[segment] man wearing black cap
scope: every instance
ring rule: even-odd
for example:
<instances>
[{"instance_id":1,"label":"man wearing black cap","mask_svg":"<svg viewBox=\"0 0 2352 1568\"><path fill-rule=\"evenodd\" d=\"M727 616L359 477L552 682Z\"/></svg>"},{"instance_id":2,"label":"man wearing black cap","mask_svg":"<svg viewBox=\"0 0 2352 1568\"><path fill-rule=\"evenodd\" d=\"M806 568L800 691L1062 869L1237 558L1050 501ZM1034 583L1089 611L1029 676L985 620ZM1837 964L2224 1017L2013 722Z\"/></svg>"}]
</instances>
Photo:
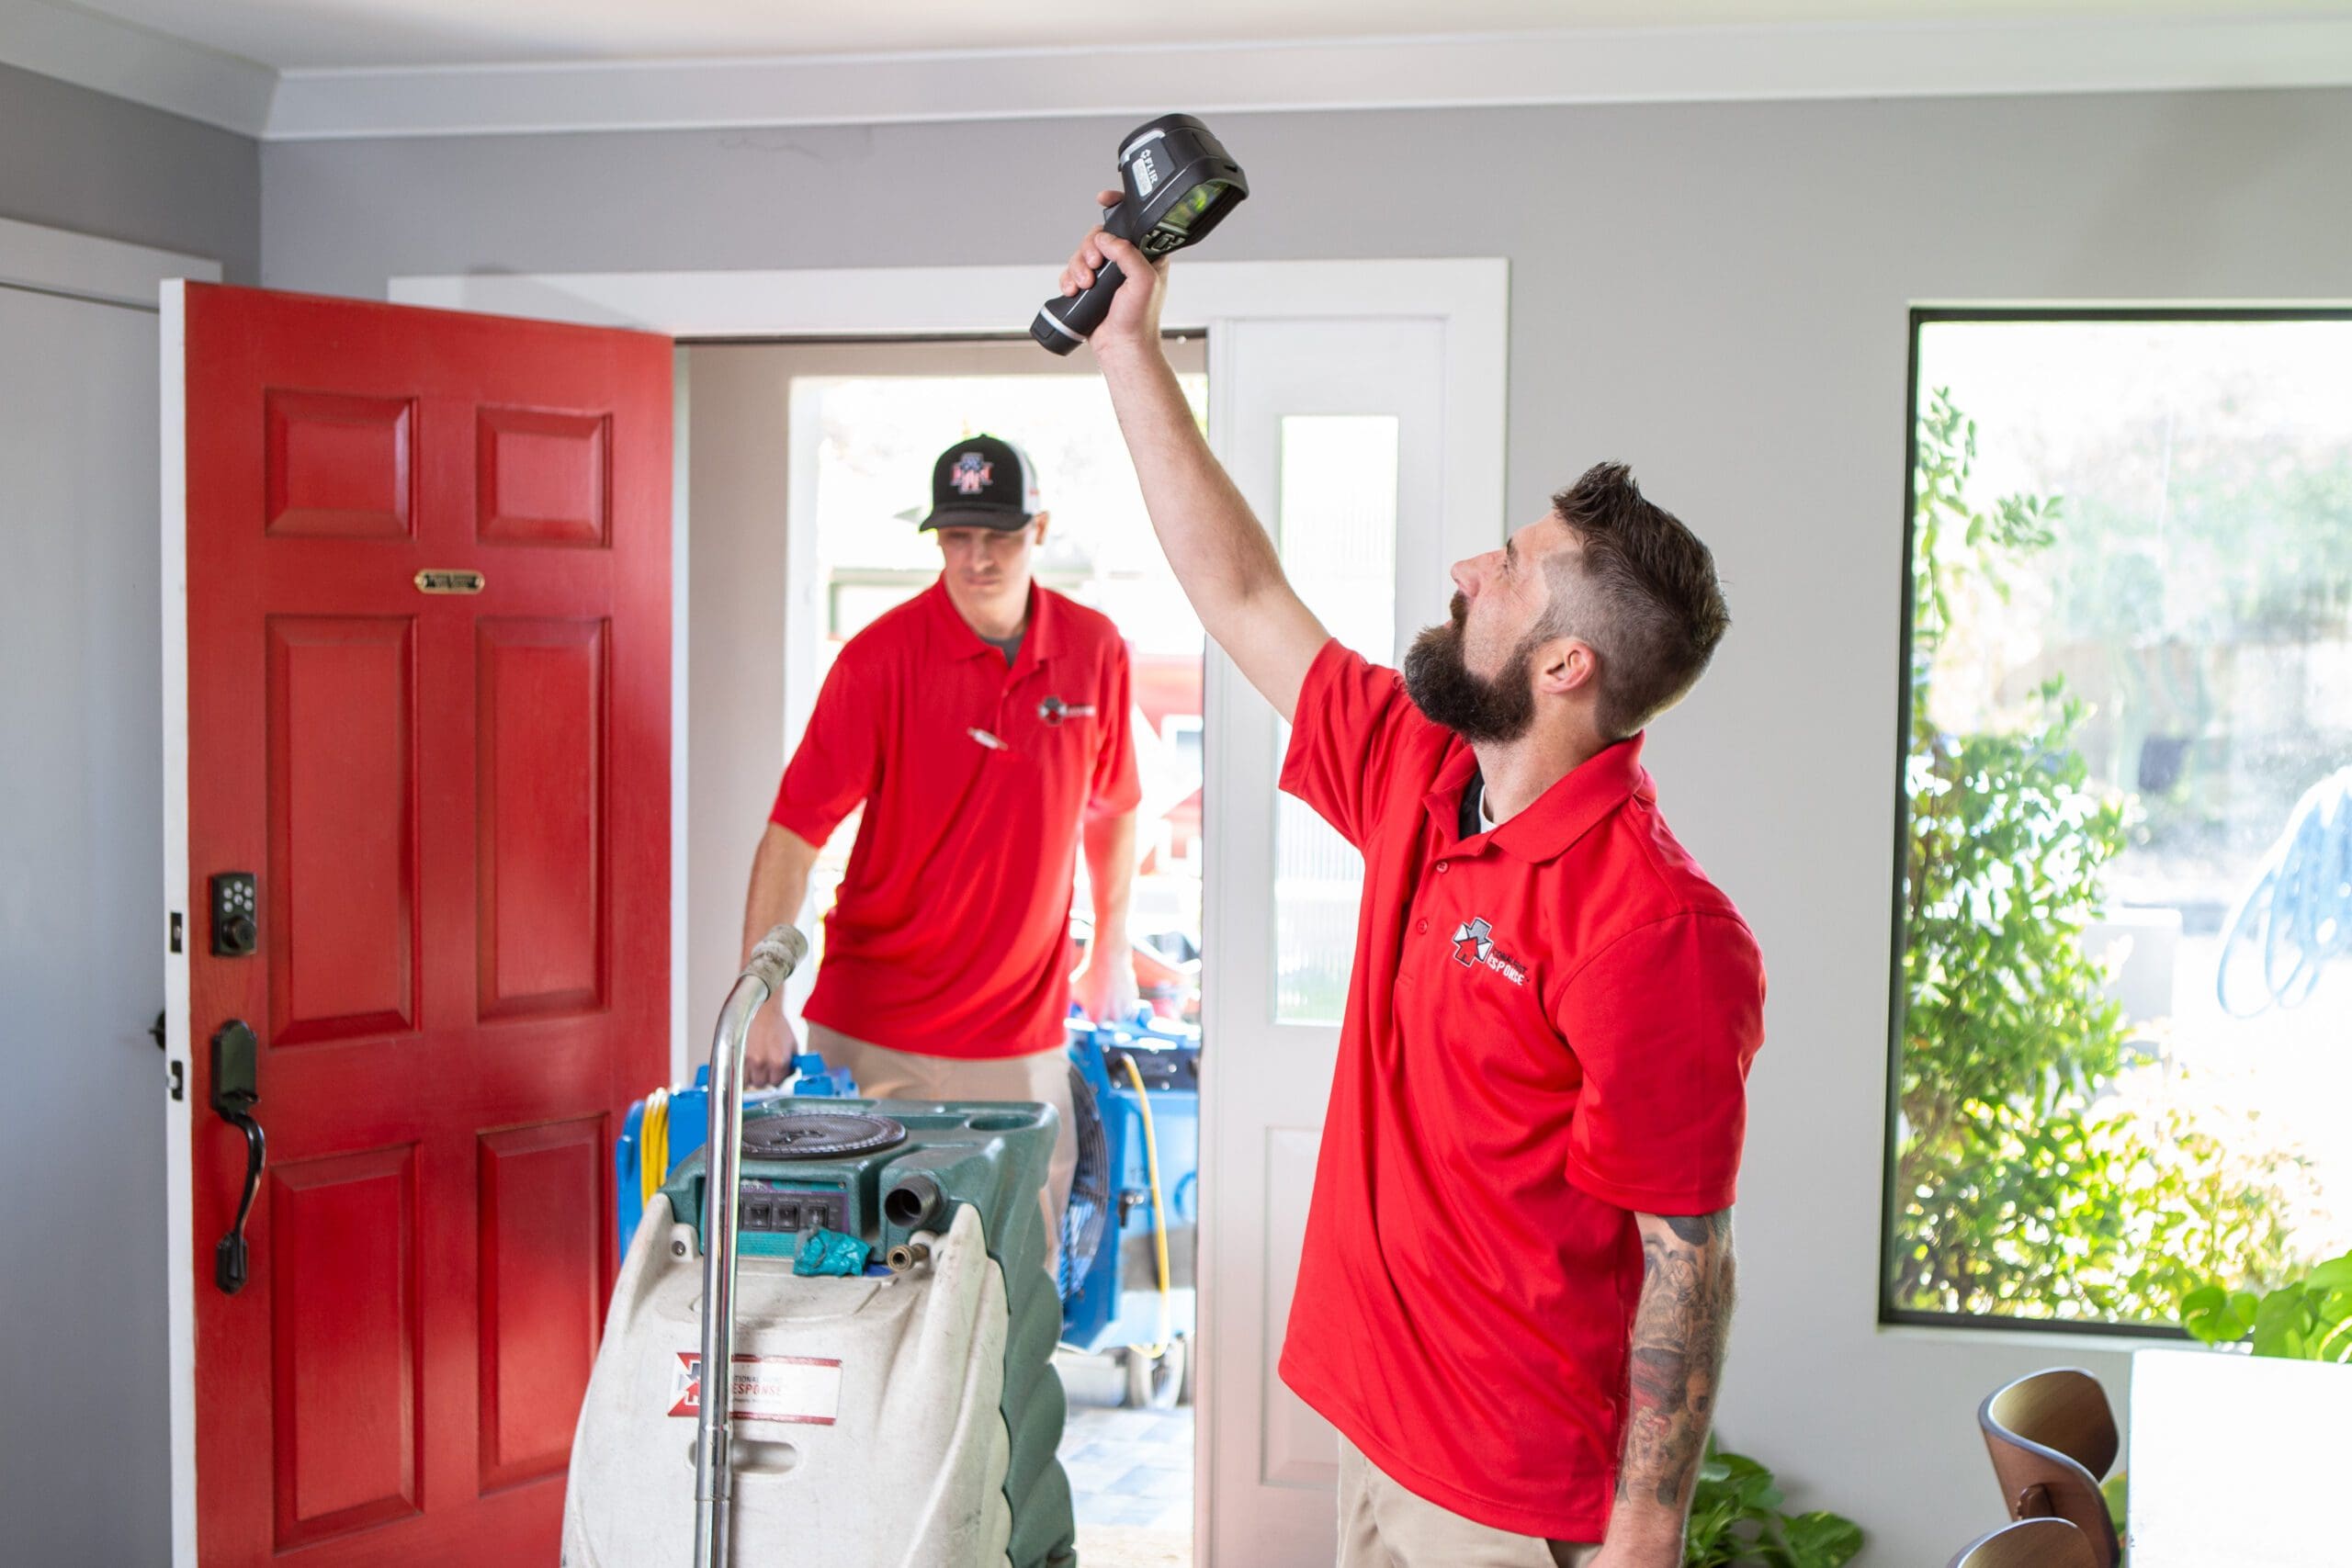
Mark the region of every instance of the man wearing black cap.
<instances>
[{"instance_id":1,"label":"man wearing black cap","mask_svg":"<svg viewBox=\"0 0 2352 1568\"><path fill-rule=\"evenodd\" d=\"M784 778L752 872L744 931L745 953L775 922L797 916L817 852L853 808L865 807L835 906L827 915L824 959L804 1014L811 1045L875 1098L1041 1101L1057 1109L1062 1129L1045 1195L1054 1236L1077 1159L1063 1028L1073 995L1091 1018L1131 1010L1136 993L1125 932L1139 787L1129 725L1130 675L1124 642L1108 618L1033 582L1035 556L1048 529L1030 461L1010 442L980 434L951 446L934 466L932 510L920 527L936 534L945 567L933 587L878 618L842 647ZM780 1083L794 1043L779 1008L754 1020L746 1075L752 1087ZM1076 856L1083 840L1097 936L1074 983L1067 932Z\"/></svg>"}]
</instances>

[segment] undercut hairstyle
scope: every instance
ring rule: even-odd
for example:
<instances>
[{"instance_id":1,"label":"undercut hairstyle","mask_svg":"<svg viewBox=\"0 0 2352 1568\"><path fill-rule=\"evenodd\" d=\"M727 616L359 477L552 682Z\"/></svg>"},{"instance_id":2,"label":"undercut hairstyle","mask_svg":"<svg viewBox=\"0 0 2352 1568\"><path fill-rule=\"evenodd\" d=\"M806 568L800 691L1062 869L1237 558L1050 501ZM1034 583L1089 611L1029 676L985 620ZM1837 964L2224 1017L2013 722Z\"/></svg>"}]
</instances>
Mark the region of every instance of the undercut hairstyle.
<instances>
[{"instance_id":1,"label":"undercut hairstyle","mask_svg":"<svg viewBox=\"0 0 2352 1568\"><path fill-rule=\"evenodd\" d=\"M1582 547L1579 554L1555 556L1544 637L1578 636L1600 654L1598 725L1611 742L1631 736L1687 694L1702 675L1731 622L1710 549L1672 513L1644 499L1627 465L1603 462L1552 498L1555 513Z\"/></svg>"}]
</instances>

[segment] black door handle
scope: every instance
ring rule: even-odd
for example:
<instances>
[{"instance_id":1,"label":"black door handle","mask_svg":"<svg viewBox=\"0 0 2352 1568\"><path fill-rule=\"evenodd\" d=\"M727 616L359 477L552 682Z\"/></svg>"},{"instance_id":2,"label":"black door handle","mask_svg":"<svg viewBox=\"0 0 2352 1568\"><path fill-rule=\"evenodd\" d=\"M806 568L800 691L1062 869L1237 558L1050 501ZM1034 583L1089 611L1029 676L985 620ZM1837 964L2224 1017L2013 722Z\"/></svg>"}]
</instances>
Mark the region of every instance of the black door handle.
<instances>
[{"instance_id":1,"label":"black door handle","mask_svg":"<svg viewBox=\"0 0 2352 1568\"><path fill-rule=\"evenodd\" d=\"M247 1165L241 1199L233 1224L216 1247L215 1283L223 1293L236 1294L249 1279L247 1243L244 1233L266 1165L266 1145L263 1129L250 1113L258 1101L257 1075L257 1040L248 1024L232 1019L212 1038L211 1104L216 1113L243 1134L247 1147Z\"/></svg>"}]
</instances>

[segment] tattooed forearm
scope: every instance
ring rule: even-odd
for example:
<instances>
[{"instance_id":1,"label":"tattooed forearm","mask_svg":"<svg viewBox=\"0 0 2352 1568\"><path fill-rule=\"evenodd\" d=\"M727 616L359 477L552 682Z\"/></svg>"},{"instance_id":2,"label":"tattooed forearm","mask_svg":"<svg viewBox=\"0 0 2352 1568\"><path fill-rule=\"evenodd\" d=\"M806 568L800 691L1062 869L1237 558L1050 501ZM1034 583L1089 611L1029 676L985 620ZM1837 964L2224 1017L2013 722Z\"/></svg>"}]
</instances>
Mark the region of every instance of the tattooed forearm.
<instances>
[{"instance_id":1,"label":"tattooed forearm","mask_svg":"<svg viewBox=\"0 0 2352 1568\"><path fill-rule=\"evenodd\" d=\"M1730 1211L1698 1216L1637 1216L1644 1247L1645 1280L1632 1333L1629 1417L1617 1488L1618 1497L1668 1508L1678 1534L1712 1419L1733 1298L1734 1276Z\"/></svg>"}]
</instances>

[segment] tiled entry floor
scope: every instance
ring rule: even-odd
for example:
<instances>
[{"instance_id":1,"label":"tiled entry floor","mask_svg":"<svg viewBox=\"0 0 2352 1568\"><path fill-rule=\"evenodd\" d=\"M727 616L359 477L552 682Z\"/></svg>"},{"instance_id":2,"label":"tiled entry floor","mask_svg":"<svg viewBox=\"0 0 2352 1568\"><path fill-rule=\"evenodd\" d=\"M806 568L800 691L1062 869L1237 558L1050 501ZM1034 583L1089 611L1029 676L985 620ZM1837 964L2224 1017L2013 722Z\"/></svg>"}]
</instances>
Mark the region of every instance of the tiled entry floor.
<instances>
[{"instance_id":1,"label":"tiled entry floor","mask_svg":"<svg viewBox=\"0 0 2352 1568\"><path fill-rule=\"evenodd\" d=\"M1168 1410L1118 1408L1124 1376L1111 1359L1062 1353L1055 1358L1069 1397L1069 1415L1059 1453L1073 1491L1080 1568L1189 1568L1192 1562L1193 1413L1190 1405Z\"/></svg>"}]
</instances>

